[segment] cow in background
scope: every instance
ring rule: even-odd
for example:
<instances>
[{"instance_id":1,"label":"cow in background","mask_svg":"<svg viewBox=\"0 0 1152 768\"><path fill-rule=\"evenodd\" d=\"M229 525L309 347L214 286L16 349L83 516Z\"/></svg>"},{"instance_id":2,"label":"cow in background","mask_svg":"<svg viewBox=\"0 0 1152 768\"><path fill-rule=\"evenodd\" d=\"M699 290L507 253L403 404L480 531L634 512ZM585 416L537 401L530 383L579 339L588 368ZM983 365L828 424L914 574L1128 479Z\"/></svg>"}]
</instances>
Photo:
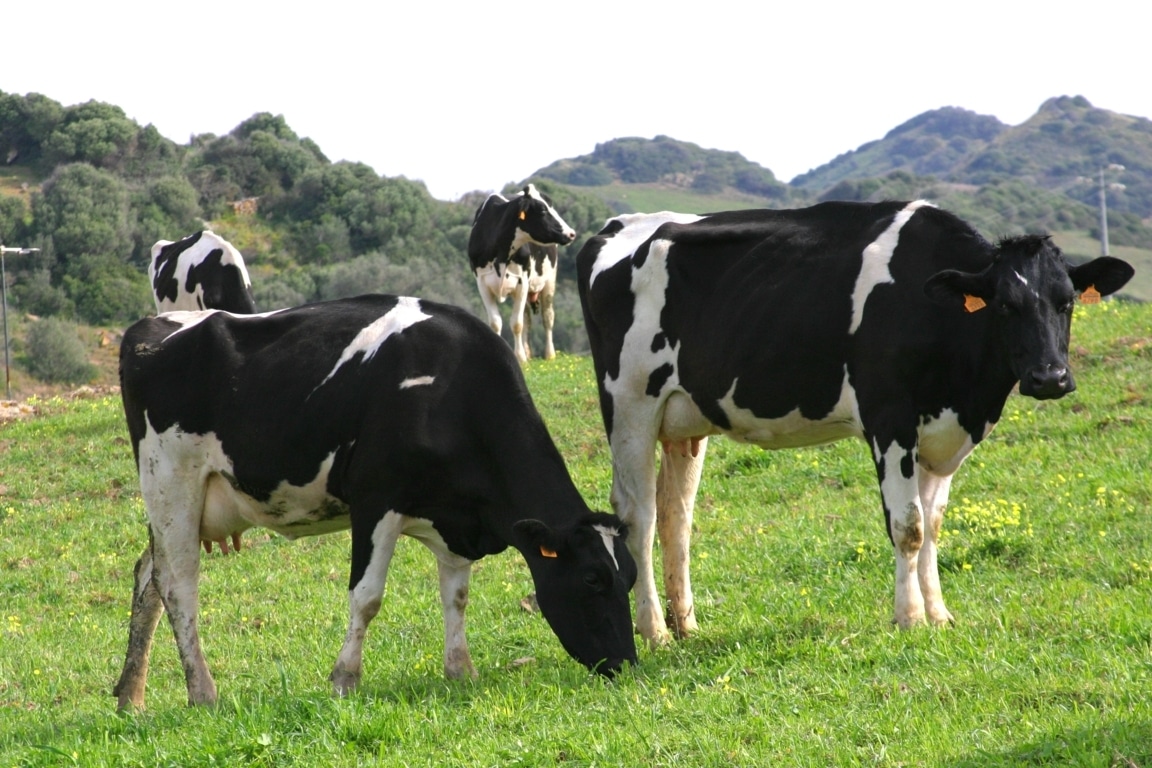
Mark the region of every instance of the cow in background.
<instances>
[{"instance_id":1,"label":"cow in background","mask_svg":"<svg viewBox=\"0 0 1152 768\"><path fill-rule=\"evenodd\" d=\"M526 363L529 353L525 330L525 309L534 293L539 299L547 336L545 358L554 357L551 333L553 317L552 300L555 292L556 246L570 244L577 234L562 218L545 195L530 184L510 200L498 194L491 194L476 212L468 245L468 254L490 327L499 334L503 328L499 306L508 296L512 295L511 326L514 352L517 359ZM553 246L553 251L541 253L532 246Z\"/></svg>"},{"instance_id":2,"label":"cow in background","mask_svg":"<svg viewBox=\"0 0 1152 768\"><path fill-rule=\"evenodd\" d=\"M251 314L256 312L249 275L240 252L226 240L209 230L195 233L176 242L161 240L152 246L148 275L158 313L180 310L218 309L239 314Z\"/></svg>"},{"instance_id":3,"label":"cow in background","mask_svg":"<svg viewBox=\"0 0 1152 768\"><path fill-rule=\"evenodd\" d=\"M937 541L953 475L995 425L1013 388L1034 399L1060 398L1076 388L1067 355L1074 302L1093 302L1124 287L1134 271L1126 262L1106 256L1072 267L1048 237L1036 235L1007 238L994 245L958 218L923 201L868 204L830 202L799 210L749 210L706 215L638 214L613 218L578 254L578 283L613 463L612 504L631 531L628 543L638 565L635 611L639 632L651 643L663 642L668 633L654 578L652 547L659 531L670 620L677 635L690 634L697 626L689 574L689 548L695 494L702 474L708 436L722 434L769 449L801 447L853 437L866 441L874 463L885 518L896 559L894 617L898 626L952 621L941 592L937 562ZM664 445L657 475L656 445Z\"/></svg>"}]
</instances>

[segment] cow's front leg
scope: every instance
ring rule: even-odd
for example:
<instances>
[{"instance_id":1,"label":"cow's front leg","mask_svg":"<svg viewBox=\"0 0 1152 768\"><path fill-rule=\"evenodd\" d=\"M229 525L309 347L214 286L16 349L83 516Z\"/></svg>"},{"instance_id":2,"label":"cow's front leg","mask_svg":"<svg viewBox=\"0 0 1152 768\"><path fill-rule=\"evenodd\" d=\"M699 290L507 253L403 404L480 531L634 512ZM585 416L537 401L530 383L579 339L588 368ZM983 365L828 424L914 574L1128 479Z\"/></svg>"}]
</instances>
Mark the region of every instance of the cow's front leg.
<instances>
[{"instance_id":1,"label":"cow's front leg","mask_svg":"<svg viewBox=\"0 0 1152 768\"><path fill-rule=\"evenodd\" d=\"M345 640L330 677L336 695L345 696L356 688L361 678L363 643L368 625L380 610L388 569L404 524L403 516L390 510L373 526L369 517L365 522L363 512L353 509L352 514L352 558L349 593L350 618Z\"/></svg>"},{"instance_id":2,"label":"cow's front leg","mask_svg":"<svg viewBox=\"0 0 1152 768\"><path fill-rule=\"evenodd\" d=\"M613 460L613 478L611 502L616 513L629 527L627 545L637 565L637 577L634 588L636 628L639 633L652 648L668 642L669 635L663 614L655 581L653 557L656 530L655 465L655 439L620 438L612 444Z\"/></svg>"},{"instance_id":3,"label":"cow's front leg","mask_svg":"<svg viewBox=\"0 0 1152 768\"><path fill-rule=\"evenodd\" d=\"M477 672L470 657L465 634L465 612L468 602L471 561L448 553L437 558L440 591L445 631L444 668L446 676L451 679L476 678Z\"/></svg>"},{"instance_id":4,"label":"cow's front leg","mask_svg":"<svg viewBox=\"0 0 1152 768\"><path fill-rule=\"evenodd\" d=\"M521 363L526 363L530 356L525 330L525 315L528 293L526 277L519 281L512 294L512 304L510 322L510 327L513 338L514 354Z\"/></svg>"},{"instance_id":5,"label":"cow's front leg","mask_svg":"<svg viewBox=\"0 0 1152 768\"><path fill-rule=\"evenodd\" d=\"M925 535L923 510L919 494L919 469L913 448L904 448L894 441L885 449L880 449L874 442L873 449L885 512L889 536L894 548L896 564L895 571L895 623L903 629L925 622L925 605L918 574L918 559Z\"/></svg>"},{"instance_id":6,"label":"cow's front leg","mask_svg":"<svg viewBox=\"0 0 1152 768\"><path fill-rule=\"evenodd\" d=\"M668 620L676 637L685 638L697 630L690 576L690 544L695 498L702 474L708 438L671 442L665 445L657 478L657 523L663 558L663 574L666 598L669 604Z\"/></svg>"},{"instance_id":7,"label":"cow's front leg","mask_svg":"<svg viewBox=\"0 0 1152 768\"><path fill-rule=\"evenodd\" d=\"M122 711L128 708L143 709L151 646L156 628L163 612L163 605L153 580L153 568L151 542L145 548L135 566L133 596L131 606L129 640L122 674L113 689L113 695L118 698L117 709Z\"/></svg>"},{"instance_id":8,"label":"cow's front leg","mask_svg":"<svg viewBox=\"0 0 1152 768\"><path fill-rule=\"evenodd\" d=\"M479 296L484 307L489 326L498 336L502 332L502 320L499 307L499 300L500 281L498 277L494 277L492 272L485 273L477 272L477 285ZM493 289L497 295L493 296ZM492 283L496 284L494 289Z\"/></svg>"},{"instance_id":9,"label":"cow's front leg","mask_svg":"<svg viewBox=\"0 0 1152 768\"><path fill-rule=\"evenodd\" d=\"M944 512L948 502L952 476L938 476L921 467L919 484L920 496L924 511L924 541L919 554L918 570L920 587L924 602L926 619L932 624L941 625L953 622L953 617L945 605L938 570L938 543Z\"/></svg>"},{"instance_id":10,"label":"cow's front leg","mask_svg":"<svg viewBox=\"0 0 1152 768\"><path fill-rule=\"evenodd\" d=\"M540 296L540 305L545 337L544 359L550 360L555 358L555 349L553 339L553 329L555 317L554 303L555 285L554 282L545 287Z\"/></svg>"}]
</instances>

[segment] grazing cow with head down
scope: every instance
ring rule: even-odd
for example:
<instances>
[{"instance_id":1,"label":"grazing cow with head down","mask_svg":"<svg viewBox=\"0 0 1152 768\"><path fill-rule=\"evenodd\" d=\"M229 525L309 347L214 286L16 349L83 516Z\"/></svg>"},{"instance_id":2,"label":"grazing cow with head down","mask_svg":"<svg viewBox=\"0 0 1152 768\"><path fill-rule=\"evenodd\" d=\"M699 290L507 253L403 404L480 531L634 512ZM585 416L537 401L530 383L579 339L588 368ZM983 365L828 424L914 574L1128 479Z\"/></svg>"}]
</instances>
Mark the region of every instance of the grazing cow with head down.
<instances>
[{"instance_id":1,"label":"grazing cow with head down","mask_svg":"<svg viewBox=\"0 0 1152 768\"><path fill-rule=\"evenodd\" d=\"M126 331L120 353L122 396L148 518L150 541L136 566L128 650L116 691L120 707L142 706L151 640L162 611L167 610L185 672L190 704L212 704L218 695L200 648L197 620L200 542L218 541L257 525L293 538L351 529L350 624L331 676L337 694L352 690L360 680L363 636L380 607L390 560L401 533L422 541L437 557L445 631L444 667L448 677L476 676L463 631L472 561L512 546L522 553L532 575L540 610L570 655L608 676L636 657L628 595L635 578L635 565L624 543L626 529L614 515L590 512L571 480L507 345L464 309L408 298L364 296L251 316L214 311L169 313L140 321Z\"/></svg>"},{"instance_id":2,"label":"grazing cow with head down","mask_svg":"<svg viewBox=\"0 0 1152 768\"><path fill-rule=\"evenodd\" d=\"M549 200L530 183L521 193L509 200L498 194L490 195L476 212L468 246L468 255L490 326L498 335L503 327L499 306L508 296L512 296L511 328L516 359L526 362L529 354L524 326L525 306L538 300L543 311L546 339L545 358L555 357L552 339L552 298L555 292L556 270L556 245L566 245L575 239L576 233L559 215Z\"/></svg>"},{"instance_id":3,"label":"grazing cow with head down","mask_svg":"<svg viewBox=\"0 0 1152 768\"><path fill-rule=\"evenodd\" d=\"M158 313L181 310L217 309L240 314L250 314L256 311L251 289L251 282L243 258L238 250L223 238L205 229L176 242L161 240L152 246L149 276Z\"/></svg>"},{"instance_id":4,"label":"grazing cow with head down","mask_svg":"<svg viewBox=\"0 0 1152 768\"><path fill-rule=\"evenodd\" d=\"M1072 268L1047 236L1010 237L993 246L957 217L919 201L870 204L831 202L800 210L727 212L703 216L666 213L612 218L578 255L578 281L613 462L612 504L631 532L628 543L637 561L636 616L641 635L656 644L668 636L653 575L652 546L659 528L670 621L679 636L696 629L688 556L694 499L703 467L708 436L719 434L772 449L816 445L855 435L870 447L896 561L895 622L901 626L952 621L941 594L937 565L937 539L953 473L994 426L1013 387L1036 399L1059 398L1075 388L1066 353L1075 297L1091 301L1120 289L1134 273L1128 263L1106 256ZM665 446L657 476L655 445Z\"/></svg>"}]
</instances>

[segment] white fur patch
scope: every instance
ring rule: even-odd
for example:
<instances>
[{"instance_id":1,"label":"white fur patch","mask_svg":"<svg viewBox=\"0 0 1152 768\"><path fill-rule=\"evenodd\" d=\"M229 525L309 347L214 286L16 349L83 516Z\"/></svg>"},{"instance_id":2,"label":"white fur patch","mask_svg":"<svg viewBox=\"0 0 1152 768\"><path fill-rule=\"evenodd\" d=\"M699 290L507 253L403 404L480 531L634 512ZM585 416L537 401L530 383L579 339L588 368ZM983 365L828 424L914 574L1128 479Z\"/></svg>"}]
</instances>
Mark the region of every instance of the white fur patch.
<instances>
[{"instance_id":1,"label":"white fur patch","mask_svg":"<svg viewBox=\"0 0 1152 768\"><path fill-rule=\"evenodd\" d=\"M345 349L329 374L317 385L316 390L329 381L345 363L349 361L357 354L363 354L361 364L370 360L388 338L394 334L399 333L417 323L432 317L423 312L418 299L410 297L401 297L391 310L361 330Z\"/></svg>"},{"instance_id":2,"label":"white fur patch","mask_svg":"<svg viewBox=\"0 0 1152 768\"><path fill-rule=\"evenodd\" d=\"M424 386L432 384L435 380L435 377L431 376L421 376L419 377L407 378L401 382L399 388L402 390L418 386Z\"/></svg>"},{"instance_id":3,"label":"white fur patch","mask_svg":"<svg viewBox=\"0 0 1152 768\"><path fill-rule=\"evenodd\" d=\"M215 309L188 311L173 311L163 313L157 317L183 326L164 338L163 343L180 333L194 327L216 313L222 313L243 320L266 318L285 311L289 308L284 308L255 314L236 314Z\"/></svg>"},{"instance_id":4,"label":"white fur patch","mask_svg":"<svg viewBox=\"0 0 1152 768\"><path fill-rule=\"evenodd\" d=\"M841 394L837 402L825 416L815 420L804 417L798 407L780 418L759 418L752 411L737 406L734 401L734 395L738 380L734 380L728 392L718 403L728 417L731 428L724 433L738 441L751 443L767 449L793 448L824 444L852 436L862 436L855 392L851 386L845 365Z\"/></svg>"},{"instance_id":5,"label":"white fur patch","mask_svg":"<svg viewBox=\"0 0 1152 768\"><path fill-rule=\"evenodd\" d=\"M621 223L624 228L607 239L598 254L589 279L589 291L593 285L598 274L613 266L621 260L632 255L639 246L652 235L659 226L667 222L692 223L701 220L706 217L697 215L665 211L656 213L625 214L608 220L605 226L614 221Z\"/></svg>"},{"instance_id":6,"label":"white fur patch","mask_svg":"<svg viewBox=\"0 0 1152 768\"><path fill-rule=\"evenodd\" d=\"M607 527L602 525L596 525L592 527L600 534L604 544L610 556L617 571L619 571L619 565L614 552L614 540L618 533L616 529Z\"/></svg>"},{"instance_id":7,"label":"white fur patch","mask_svg":"<svg viewBox=\"0 0 1152 768\"><path fill-rule=\"evenodd\" d=\"M853 316L849 331L854 334L862 323L864 308L868 297L876 285L894 282L888 266L898 242L900 230L918 209L925 206L933 207L929 202L918 200L910 203L898 213L887 229L872 243L865 248L862 255L862 263L853 294Z\"/></svg>"}]
</instances>

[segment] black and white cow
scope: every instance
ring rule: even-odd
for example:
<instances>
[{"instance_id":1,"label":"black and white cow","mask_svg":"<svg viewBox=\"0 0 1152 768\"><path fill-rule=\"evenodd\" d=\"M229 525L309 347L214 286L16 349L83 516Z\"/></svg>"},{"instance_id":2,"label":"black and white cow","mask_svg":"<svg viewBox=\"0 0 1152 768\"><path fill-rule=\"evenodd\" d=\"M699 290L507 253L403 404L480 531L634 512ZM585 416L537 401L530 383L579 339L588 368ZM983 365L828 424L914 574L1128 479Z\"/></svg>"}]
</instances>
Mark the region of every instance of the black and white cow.
<instances>
[{"instance_id":1,"label":"black and white cow","mask_svg":"<svg viewBox=\"0 0 1152 768\"><path fill-rule=\"evenodd\" d=\"M206 230L190 235L177 242L162 240L152 246L148 275L158 313L181 310L218 309L240 314L250 314L256 312L249 275L240 252L226 240L213 232Z\"/></svg>"},{"instance_id":2,"label":"black and white cow","mask_svg":"<svg viewBox=\"0 0 1152 768\"><path fill-rule=\"evenodd\" d=\"M653 575L652 545L658 527L673 631L682 636L697 628L689 574L689 534L708 436L718 434L772 449L820 444L855 435L870 446L896 560L895 621L901 626L952 621L941 594L937 565L937 539L953 473L998 420L1011 389L1038 399L1061 397L1075 388L1067 357L1072 308L1078 294L1091 301L1120 289L1134 272L1126 262L1104 257L1073 268L1046 236L1016 236L992 245L957 217L921 201L870 204L831 202L800 210L727 212L703 216L667 213L626 215L612 219L578 254L578 281L613 461L612 504L630 530L629 545L637 562L636 616L640 633L653 645L668 637ZM664 444L659 477L655 467L656 443Z\"/></svg>"},{"instance_id":3,"label":"black and white cow","mask_svg":"<svg viewBox=\"0 0 1152 768\"><path fill-rule=\"evenodd\" d=\"M541 304L546 338L545 359L554 357L552 330L554 315L552 308L556 279L556 245L567 245L575 239L576 234L553 207L549 199L530 184L510 200L498 194L490 195L476 211L468 245L468 255L490 326L498 335L502 330L502 321L499 306L508 296L512 295L511 327L516 358L522 362L527 361L529 352L524 326L525 306L537 295ZM543 251L531 245L551 247Z\"/></svg>"},{"instance_id":4,"label":"black and white cow","mask_svg":"<svg viewBox=\"0 0 1152 768\"><path fill-rule=\"evenodd\" d=\"M636 577L635 565L624 543L626 529L614 515L591 512L578 492L531 399L518 364L504 342L464 309L414 299L377 295L316 304L249 317L219 311L175 312L139 321L126 331L121 349L122 396L148 518L150 542L136 565L128 650L116 693L121 708L143 705L150 642L161 613L167 609L185 671L190 704L214 703L217 691L202 654L197 626L199 546L259 525L291 538L351 529L350 625L331 677L337 694L352 690L360 680L363 639L368 625L380 608L388 567L398 537L403 533L422 541L437 557L445 629L444 670L449 677L475 676L463 630L472 561L512 546L522 553L533 577L539 608L567 651L583 664L609 675L636 658L628 594Z\"/></svg>"}]
</instances>

